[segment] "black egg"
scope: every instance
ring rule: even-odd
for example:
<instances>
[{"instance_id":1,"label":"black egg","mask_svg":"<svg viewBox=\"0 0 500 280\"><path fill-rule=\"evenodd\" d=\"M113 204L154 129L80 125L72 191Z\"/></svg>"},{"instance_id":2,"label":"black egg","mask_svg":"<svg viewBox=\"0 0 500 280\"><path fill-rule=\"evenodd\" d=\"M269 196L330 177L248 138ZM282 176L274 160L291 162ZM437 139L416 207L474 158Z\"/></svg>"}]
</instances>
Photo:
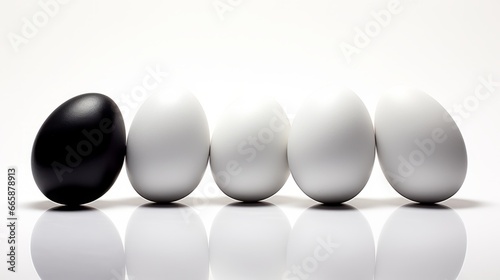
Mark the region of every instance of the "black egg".
<instances>
[{"instance_id":1,"label":"black egg","mask_svg":"<svg viewBox=\"0 0 500 280\"><path fill-rule=\"evenodd\" d=\"M108 191L115 181L123 165L126 149L126 135L124 121L117 105L107 96L95 93L89 93L77 96L60 105L46 120L41 127L34 142L31 160L32 171L35 181L39 188L46 197L55 202L68 205L80 205L96 200Z\"/></svg>"}]
</instances>

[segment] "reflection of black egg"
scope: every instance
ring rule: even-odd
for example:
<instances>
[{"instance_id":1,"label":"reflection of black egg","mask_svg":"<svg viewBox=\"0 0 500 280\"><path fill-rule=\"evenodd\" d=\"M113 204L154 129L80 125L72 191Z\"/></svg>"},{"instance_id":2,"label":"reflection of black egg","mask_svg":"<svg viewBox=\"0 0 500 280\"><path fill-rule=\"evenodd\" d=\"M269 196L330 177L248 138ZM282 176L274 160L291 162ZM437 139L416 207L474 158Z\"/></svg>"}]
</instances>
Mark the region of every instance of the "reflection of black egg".
<instances>
[{"instance_id":1,"label":"reflection of black egg","mask_svg":"<svg viewBox=\"0 0 500 280\"><path fill-rule=\"evenodd\" d=\"M116 104L107 96L95 93L90 93L77 96L67 101L60 106L49 116L40 129L34 142L31 161L33 175L36 183L45 196L55 202L68 205L75 205L87 203L97 199L107 192L116 179L122 167L126 149L125 125L121 114Z\"/></svg>"}]
</instances>

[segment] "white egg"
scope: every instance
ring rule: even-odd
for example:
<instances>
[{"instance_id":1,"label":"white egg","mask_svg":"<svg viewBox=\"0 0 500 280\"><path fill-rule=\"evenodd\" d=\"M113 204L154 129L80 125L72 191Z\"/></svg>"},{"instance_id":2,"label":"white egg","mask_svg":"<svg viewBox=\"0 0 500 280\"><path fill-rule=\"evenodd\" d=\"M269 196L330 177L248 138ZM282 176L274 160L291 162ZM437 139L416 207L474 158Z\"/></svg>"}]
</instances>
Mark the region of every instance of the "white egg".
<instances>
[{"instance_id":1,"label":"white egg","mask_svg":"<svg viewBox=\"0 0 500 280\"><path fill-rule=\"evenodd\" d=\"M225 194L232 198L243 201L257 201L265 199L276 193L284 184L289 176L289 171L286 152L287 141L290 128L289 121L281 106L274 99L255 97L242 98L230 105L213 132L210 153L210 165L216 183Z\"/></svg>"},{"instance_id":2,"label":"white egg","mask_svg":"<svg viewBox=\"0 0 500 280\"><path fill-rule=\"evenodd\" d=\"M369 114L361 99L352 91L348 89L338 89L323 93L314 95L305 103L296 115L289 137L288 148L288 159L291 172L294 179L303 192L313 199L325 203L340 203L353 198L364 188L372 172L375 154L375 140L372 122Z\"/></svg>"},{"instance_id":3,"label":"white egg","mask_svg":"<svg viewBox=\"0 0 500 280\"><path fill-rule=\"evenodd\" d=\"M375 122L377 149L381 166L386 178L395 190L403 196L411 200L423 203L435 203L449 198L457 192L465 180L467 165L467 156L465 144L462 136L454 121L444 108L430 96L420 90L397 87L385 94L380 100L377 106Z\"/></svg>"},{"instance_id":4,"label":"white egg","mask_svg":"<svg viewBox=\"0 0 500 280\"><path fill-rule=\"evenodd\" d=\"M173 90L151 96L140 108L133 120L128 137L126 162L129 179L134 188L142 197L155 202L171 202L185 197L195 189L201 180L206 168L209 156L210 138L208 124L204 111L195 96L188 92L177 90Z\"/></svg>"}]
</instances>

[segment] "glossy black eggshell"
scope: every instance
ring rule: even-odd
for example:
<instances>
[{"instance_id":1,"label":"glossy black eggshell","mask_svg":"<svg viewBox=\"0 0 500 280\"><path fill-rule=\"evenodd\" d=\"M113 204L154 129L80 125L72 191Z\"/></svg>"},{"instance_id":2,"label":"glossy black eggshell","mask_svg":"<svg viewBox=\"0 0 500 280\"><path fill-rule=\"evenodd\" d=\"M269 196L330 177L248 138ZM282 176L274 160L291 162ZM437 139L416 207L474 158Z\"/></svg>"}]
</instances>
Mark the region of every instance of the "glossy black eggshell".
<instances>
[{"instance_id":1,"label":"glossy black eggshell","mask_svg":"<svg viewBox=\"0 0 500 280\"><path fill-rule=\"evenodd\" d=\"M80 205L96 200L108 191L115 181L123 165L126 149L126 135L124 121L117 105L107 96L95 93L89 93L77 96L67 101L54 110L40 128L33 145L31 163L32 171L35 181L39 188L46 197L55 202L68 205Z\"/></svg>"}]
</instances>

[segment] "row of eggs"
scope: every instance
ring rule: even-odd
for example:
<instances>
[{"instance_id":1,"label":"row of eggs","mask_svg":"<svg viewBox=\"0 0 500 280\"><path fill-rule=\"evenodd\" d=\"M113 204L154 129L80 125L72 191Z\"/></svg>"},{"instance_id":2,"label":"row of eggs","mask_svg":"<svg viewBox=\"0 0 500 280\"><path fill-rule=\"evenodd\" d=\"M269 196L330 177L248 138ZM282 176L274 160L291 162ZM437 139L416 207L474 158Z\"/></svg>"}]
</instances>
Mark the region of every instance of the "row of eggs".
<instances>
[{"instance_id":1,"label":"row of eggs","mask_svg":"<svg viewBox=\"0 0 500 280\"><path fill-rule=\"evenodd\" d=\"M314 200L324 203L342 203L355 197L365 186L372 172L376 150L384 174L394 189L408 199L423 203L435 203L449 198L459 190L465 178L467 167L467 155L464 140L454 121L442 106L430 96L418 90L405 88L394 88L383 95L377 106L374 131L370 114L361 99L350 89L339 89L311 96L297 113L292 127L281 106L271 98L243 98L230 105L215 128L211 140L207 119L202 107L194 95L184 90L153 95L141 106L133 120L127 140L123 118L116 104L107 96L94 93L80 95L63 103L44 122L35 139L32 152L32 170L35 181L46 197L58 203L69 205L85 204L99 198L108 191L118 176L126 156L126 168L130 182L139 195L151 201L163 203L176 201L190 194L201 181L209 161L215 182L225 194L234 199L249 202L263 200L275 194L286 182L290 173L302 191Z\"/></svg>"}]
</instances>

